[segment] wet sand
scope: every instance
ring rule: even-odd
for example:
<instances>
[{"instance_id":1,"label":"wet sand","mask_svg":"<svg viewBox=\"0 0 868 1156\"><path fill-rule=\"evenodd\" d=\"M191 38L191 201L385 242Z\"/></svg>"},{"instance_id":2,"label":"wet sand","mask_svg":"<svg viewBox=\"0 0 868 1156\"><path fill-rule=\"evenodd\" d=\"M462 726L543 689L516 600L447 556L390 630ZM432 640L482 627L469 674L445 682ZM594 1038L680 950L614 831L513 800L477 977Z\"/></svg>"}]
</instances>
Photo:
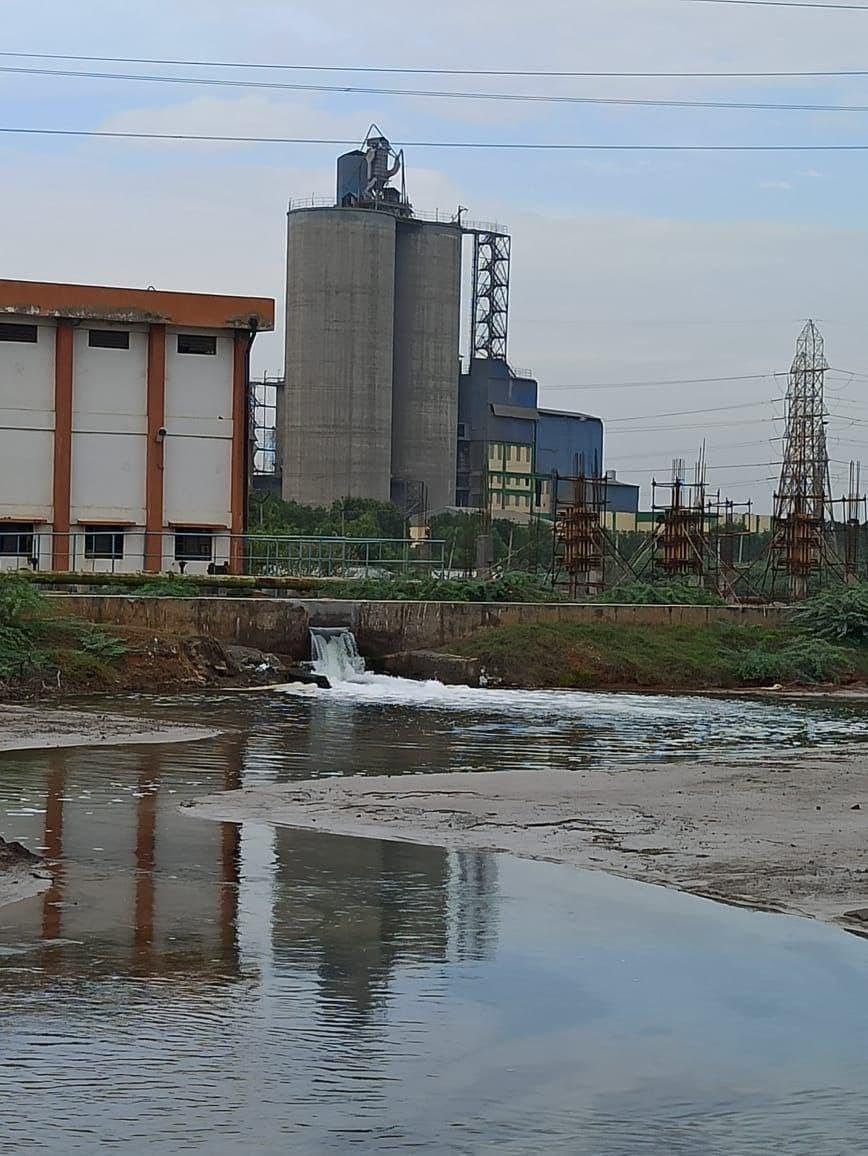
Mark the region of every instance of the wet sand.
<instances>
[{"instance_id":1,"label":"wet sand","mask_svg":"<svg viewBox=\"0 0 868 1156\"><path fill-rule=\"evenodd\" d=\"M16 867L9 869L0 869L0 907L37 896L51 885L51 875L37 867L33 868Z\"/></svg>"},{"instance_id":2,"label":"wet sand","mask_svg":"<svg viewBox=\"0 0 868 1156\"><path fill-rule=\"evenodd\" d=\"M338 834L435 845L458 850L492 850L601 870L739 905L816 917L868 933L868 757L858 754L812 756L803 752L758 763L684 764L575 772L519 772L332 778L236 791L196 800L189 812L196 816L229 821L257 820Z\"/></svg>"},{"instance_id":3,"label":"wet sand","mask_svg":"<svg viewBox=\"0 0 868 1156\"><path fill-rule=\"evenodd\" d=\"M177 726L165 726L155 720L106 713L44 708L39 706L0 705L0 751L105 745L183 742L214 737L218 732L212 729Z\"/></svg>"}]
</instances>

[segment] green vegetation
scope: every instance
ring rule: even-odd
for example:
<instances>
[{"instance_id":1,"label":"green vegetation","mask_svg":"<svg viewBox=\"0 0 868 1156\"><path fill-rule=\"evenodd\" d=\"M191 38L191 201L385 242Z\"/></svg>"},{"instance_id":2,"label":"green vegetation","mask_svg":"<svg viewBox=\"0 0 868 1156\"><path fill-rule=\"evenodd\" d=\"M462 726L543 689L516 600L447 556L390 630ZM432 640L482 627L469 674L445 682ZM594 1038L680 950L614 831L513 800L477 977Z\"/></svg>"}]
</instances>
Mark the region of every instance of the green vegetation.
<instances>
[{"instance_id":1,"label":"green vegetation","mask_svg":"<svg viewBox=\"0 0 868 1156\"><path fill-rule=\"evenodd\" d=\"M819 638L833 641L862 642L868 639L868 583L861 582L851 585L834 587L818 593L795 609L792 614L794 624L801 630Z\"/></svg>"},{"instance_id":2,"label":"green vegetation","mask_svg":"<svg viewBox=\"0 0 868 1156\"><path fill-rule=\"evenodd\" d=\"M163 577L156 576L143 580L131 590L121 586L117 592L132 593L140 597L196 597L202 594L200 584L188 577L177 575L168 575ZM106 593L115 592L107 590Z\"/></svg>"},{"instance_id":3,"label":"green vegetation","mask_svg":"<svg viewBox=\"0 0 868 1156\"><path fill-rule=\"evenodd\" d=\"M402 539L406 536L403 516L398 507L390 503L350 498L335 502L327 507L310 507L282 500L273 494L253 493L251 497L249 524L251 534L266 536L299 536Z\"/></svg>"},{"instance_id":4,"label":"green vegetation","mask_svg":"<svg viewBox=\"0 0 868 1156\"><path fill-rule=\"evenodd\" d=\"M631 626L610 622L582 624L561 623L501 626L480 631L472 638L453 647L459 654L479 658L488 672L509 685L555 687L632 687L692 690L780 684L810 685L868 678L868 647L843 647L801 634L796 628L775 628L718 623L703 627L671 626Z\"/></svg>"},{"instance_id":5,"label":"green vegetation","mask_svg":"<svg viewBox=\"0 0 868 1156\"><path fill-rule=\"evenodd\" d=\"M491 522L492 558L495 566L512 572L519 571L538 573L541 582L550 570L552 562L552 524L540 518L528 524L520 524L504 519L495 519ZM444 541L444 560L449 571L462 570L468 573L476 568L476 542L484 527L479 514L444 512L431 517L431 538Z\"/></svg>"},{"instance_id":6,"label":"green vegetation","mask_svg":"<svg viewBox=\"0 0 868 1156\"><path fill-rule=\"evenodd\" d=\"M104 678L127 651L124 644L117 638L96 626L58 613L36 586L18 575L0 575L0 681L51 680L59 684L65 674L80 680Z\"/></svg>"},{"instance_id":7,"label":"green vegetation","mask_svg":"<svg viewBox=\"0 0 868 1156\"><path fill-rule=\"evenodd\" d=\"M251 497L250 514L250 533L262 536L301 536L400 539L407 538L408 528L403 512L396 505L364 499L346 499L321 507L307 507L294 502L286 502L271 494L254 493ZM521 525L505 519L495 519L491 525L493 560L496 566L517 571L546 571L550 569L552 556L552 530L550 522L538 520L529 525ZM483 531L482 517L476 513L453 512L434 513L430 520L431 539L444 542L444 560L450 570L464 570L467 574L476 568L476 540Z\"/></svg>"},{"instance_id":8,"label":"green vegetation","mask_svg":"<svg viewBox=\"0 0 868 1156\"><path fill-rule=\"evenodd\" d=\"M543 580L531 574L510 573L488 581L467 578L443 580L426 576L421 578L401 577L381 579L340 580L330 583L327 596L341 599L463 602L552 602L562 600Z\"/></svg>"},{"instance_id":9,"label":"green vegetation","mask_svg":"<svg viewBox=\"0 0 868 1156\"><path fill-rule=\"evenodd\" d=\"M638 604L649 605L724 605L723 600L713 591L677 580L651 582L647 582L634 579L600 595L597 600L606 603Z\"/></svg>"},{"instance_id":10,"label":"green vegetation","mask_svg":"<svg viewBox=\"0 0 868 1156\"><path fill-rule=\"evenodd\" d=\"M855 675L857 667L857 659L861 659L863 672L868 666L868 653L854 653L818 638L796 637L787 640L780 647L758 644L742 652L734 664L733 671L738 681L746 685L804 684L837 683Z\"/></svg>"}]
</instances>

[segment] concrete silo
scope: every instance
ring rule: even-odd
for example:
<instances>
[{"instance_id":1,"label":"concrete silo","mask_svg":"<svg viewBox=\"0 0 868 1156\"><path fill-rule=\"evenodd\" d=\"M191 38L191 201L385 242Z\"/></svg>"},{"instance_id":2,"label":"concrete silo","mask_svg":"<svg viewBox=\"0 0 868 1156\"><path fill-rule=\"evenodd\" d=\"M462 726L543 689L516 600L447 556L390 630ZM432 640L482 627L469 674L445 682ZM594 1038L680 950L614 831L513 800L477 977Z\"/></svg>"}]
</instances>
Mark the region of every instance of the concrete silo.
<instances>
[{"instance_id":1,"label":"concrete silo","mask_svg":"<svg viewBox=\"0 0 868 1156\"><path fill-rule=\"evenodd\" d=\"M410 513L441 509L454 503L457 444L462 232L459 226L404 219L397 221L395 276L394 355L392 401L391 465L393 497Z\"/></svg>"},{"instance_id":2,"label":"concrete silo","mask_svg":"<svg viewBox=\"0 0 868 1156\"><path fill-rule=\"evenodd\" d=\"M335 207L292 210L288 213L284 446L282 497L309 505L326 505L346 496L390 499L396 216L386 211Z\"/></svg>"},{"instance_id":3,"label":"concrete silo","mask_svg":"<svg viewBox=\"0 0 868 1156\"><path fill-rule=\"evenodd\" d=\"M332 207L290 209L288 219L283 497L309 505L327 504L346 496L396 501L409 516L454 503L457 438L462 230L459 224L430 223L415 218L404 187L403 157L373 126L362 148L338 158L336 204Z\"/></svg>"}]
</instances>

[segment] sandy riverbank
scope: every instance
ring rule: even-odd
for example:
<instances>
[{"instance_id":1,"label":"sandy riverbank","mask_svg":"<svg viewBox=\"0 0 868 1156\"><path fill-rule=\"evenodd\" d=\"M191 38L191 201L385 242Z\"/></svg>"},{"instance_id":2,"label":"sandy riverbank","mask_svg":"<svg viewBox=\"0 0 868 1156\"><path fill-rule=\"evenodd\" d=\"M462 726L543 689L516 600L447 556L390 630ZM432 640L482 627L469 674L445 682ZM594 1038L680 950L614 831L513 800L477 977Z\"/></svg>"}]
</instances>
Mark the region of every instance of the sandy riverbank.
<instances>
[{"instance_id":1,"label":"sandy riverbank","mask_svg":"<svg viewBox=\"0 0 868 1156\"><path fill-rule=\"evenodd\" d=\"M191 807L194 816L231 821L257 820L339 834L413 842L463 850L494 850L603 870L728 902L816 917L868 933L868 756L801 753L756 764L673 765L652 769L631 767L612 771L487 773L334 778L243 790L200 799ZM865 908L865 919L846 914Z\"/></svg>"},{"instance_id":2,"label":"sandy riverbank","mask_svg":"<svg viewBox=\"0 0 868 1156\"><path fill-rule=\"evenodd\" d=\"M159 721L108 713L45 708L38 706L0 705L0 751L105 745L182 742L213 738L219 731L185 726L164 726Z\"/></svg>"},{"instance_id":3,"label":"sandy riverbank","mask_svg":"<svg viewBox=\"0 0 868 1156\"><path fill-rule=\"evenodd\" d=\"M12 903L38 895L49 887L52 878L44 868L42 860L15 841L8 843L0 837L0 907Z\"/></svg>"},{"instance_id":4,"label":"sandy riverbank","mask_svg":"<svg viewBox=\"0 0 868 1156\"><path fill-rule=\"evenodd\" d=\"M51 883L51 877L45 872L38 869L15 868L7 870L0 870L0 908L25 899L30 899L48 889Z\"/></svg>"}]
</instances>

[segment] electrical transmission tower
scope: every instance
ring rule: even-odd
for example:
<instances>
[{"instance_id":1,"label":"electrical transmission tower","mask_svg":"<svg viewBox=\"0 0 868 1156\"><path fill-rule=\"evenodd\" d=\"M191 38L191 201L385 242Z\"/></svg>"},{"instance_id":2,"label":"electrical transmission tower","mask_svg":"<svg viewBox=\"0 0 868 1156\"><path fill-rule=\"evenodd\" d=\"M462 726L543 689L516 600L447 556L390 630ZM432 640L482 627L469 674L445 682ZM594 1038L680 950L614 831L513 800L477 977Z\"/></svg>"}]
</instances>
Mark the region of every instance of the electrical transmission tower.
<instances>
[{"instance_id":1,"label":"electrical transmission tower","mask_svg":"<svg viewBox=\"0 0 868 1156\"><path fill-rule=\"evenodd\" d=\"M824 397L825 372L828 367L822 337L813 321L809 321L800 334L789 376L786 404L786 427L782 467L778 491L775 495L774 522L769 559L771 575L786 574L790 599L799 600L807 596L810 577L832 569L840 569L832 537L833 515L826 434L826 413Z\"/></svg>"}]
</instances>

